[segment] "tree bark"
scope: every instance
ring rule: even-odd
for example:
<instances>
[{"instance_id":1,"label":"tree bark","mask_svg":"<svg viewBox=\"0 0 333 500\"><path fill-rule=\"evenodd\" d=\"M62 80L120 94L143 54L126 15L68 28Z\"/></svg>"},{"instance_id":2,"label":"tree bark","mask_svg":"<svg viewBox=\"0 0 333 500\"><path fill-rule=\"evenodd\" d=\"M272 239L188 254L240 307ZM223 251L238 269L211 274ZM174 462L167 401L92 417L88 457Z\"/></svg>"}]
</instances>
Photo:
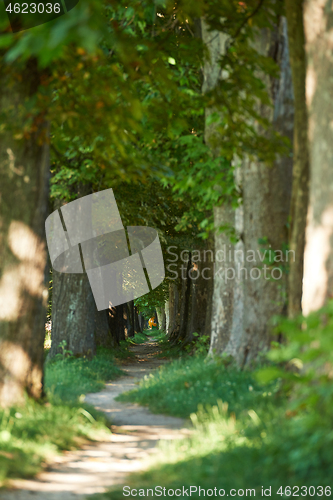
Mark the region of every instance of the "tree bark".
<instances>
[{"instance_id":1,"label":"tree bark","mask_svg":"<svg viewBox=\"0 0 333 500\"><path fill-rule=\"evenodd\" d=\"M60 273L54 270L53 271L52 323L51 340L51 348L49 354L49 358L54 357L57 353L61 352L60 343L66 340L66 349L72 351L74 355L91 357L95 355L96 349L94 332L95 328L95 315L96 305L86 273L78 274L72 274ZM77 198L90 194L91 190L90 186L86 185L85 186L79 185L77 188ZM56 201L55 208L59 208L60 204Z\"/></svg>"},{"instance_id":2,"label":"tree bark","mask_svg":"<svg viewBox=\"0 0 333 500\"><path fill-rule=\"evenodd\" d=\"M166 325L166 318L164 305L156 308L158 322L159 328L160 330L165 331Z\"/></svg>"},{"instance_id":3,"label":"tree bark","mask_svg":"<svg viewBox=\"0 0 333 500\"><path fill-rule=\"evenodd\" d=\"M234 303L235 282L234 275L234 245L231 244L229 235L225 232L219 232L218 228L222 225L228 224L231 228L235 226L235 211L230 205L226 204L220 207L215 207L214 212L215 234L215 252L214 275L214 283L213 300L211 320L211 339L209 353L218 355L222 354L229 340L232 327Z\"/></svg>"},{"instance_id":4,"label":"tree bark","mask_svg":"<svg viewBox=\"0 0 333 500\"><path fill-rule=\"evenodd\" d=\"M304 260L304 279L303 310L305 314L317 310L326 304L327 300L333 297L333 152L332 148L333 140L333 128L332 124L333 108L332 92L333 88L333 60L332 56L333 16L331 0L306 0L304 4L304 24L306 44L307 65L306 80L306 97L309 120L310 189L308 221L306 231L306 244Z\"/></svg>"},{"instance_id":5,"label":"tree bark","mask_svg":"<svg viewBox=\"0 0 333 500\"><path fill-rule=\"evenodd\" d=\"M201 336L206 334L206 319L208 315L210 318L209 309L211 304L210 297L212 290L211 283L212 285L213 262L210 261L211 256L209 252L207 254L207 243L203 249L192 251L192 268L190 272L190 284L191 288L187 326L187 339L193 339L193 333L196 333ZM210 337L210 332L208 332L208 336ZM195 256L198 255L198 260Z\"/></svg>"},{"instance_id":6,"label":"tree bark","mask_svg":"<svg viewBox=\"0 0 333 500\"><path fill-rule=\"evenodd\" d=\"M140 328L140 330L142 333L145 328L145 321L144 316L140 313L139 315L138 313L138 317Z\"/></svg>"},{"instance_id":7,"label":"tree bark","mask_svg":"<svg viewBox=\"0 0 333 500\"><path fill-rule=\"evenodd\" d=\"M112 347L112 339L108 323L108 310L103 310L99 311L95 307L95 340L96 346L99 346L108 348Z\"/></svg>"},{"instance_id":8,"label":"tree bark","mask_svg":"<svg viewBox=\"0 0 333 500\"><path fill-rule=\"evenodd\" d=\"M190 271L192 266L191 259L191 252L189 252L188 259L186 265L181 265L181 290L179 300L180 304L179 315L179 326L171 333L170 339L174 345L179 342L185 343L189 342L194 339L192 335L187 335L187 325L189 314L190 303L191 289L191 280L189 276Z\"/></svg>"},{"instance_id":9,"label":"tree bark","mask_svg":"<svg viewBox=\"0 0 333 500\"><path fill-rule=\"evenodd\" d=\"M6 117L6 123L10 127L1 129L0 138L0 405L4 407L23 401L25 392L36 400L42 396L43 363L47 297L46 272L47 255L45 237L45 221L48 211L49 151L48 126L42 113L35 115L32 126L22 112L26 107L26 101L36 95L40 84L42 75L35 60L29 59L21 73L11 74L8 68L0 73L1 94L0 99L0 115ZM24 125L25 134L21 133Z\"/></svg>"},{"instance_id":10,"label":"tree bark","mask_svg":"<svg viewBox=\"0 0 333 500\"><path fill-rule=\"evenodd\" d=\"M231 228L235 228L235 211L227 201L222 206L214 207L214 223L215 227L214 244L215 256L227 254L224 258L219 261L215 257L214 262L214 276L212 298L212 303L210 312L211 320L211 337L209 354L222 354L229 340L232 325L234 301L234 291L235 283L234 279L229 279L229 273L234 270L234 247L230 242L230 238L226 232L220 232L218 227L227 225ZM207 92L215 88L222 76L222 69L219 63L219 59L225 52L225 46L228 38L226 34L215 31L209 31L204 20L202 20L202 38L208 49L210 58L204 65L204 79L202 89L203 93ZM205 143L210 146L215 155L219 155L218 142L216 135L216 126L214 123L210 125L205 125ZM206 122L210 115L216 109L206 109Z\"/></svg>"},{"instance_id":11,"label":"tree bark","mask_svg":"<svg viewBox=\"0 0 333 500\"><path fill-rule=\"evenodd\" d=\"M91 357L95 355L96 349L94 333L95 327L95 314L96 306L89 282L86 274L64 274L53 270L53 292L52 315L51 349L49 353L50 358L54 357L57 353L61 352L60 343L66 340L66 349L72 351L74 355Z\"/></svg>"},{"instance_id":12,"label":"tree bark","mask_svg":"<svg viewBox=\"0 0 333 500\"><path fill-rule=\"evenodd\" d=\"M233 253L232 269L235 271L234 284L232 292L233 301L231 325L229 333L225 335L227 342L225 343L223 353L237 359L243 336L244 312L244 271L242 270L244 267L244 243L242 237L244 230L244 221L243 204L235 209L235 226L236 234L239 238L234 248ZM230 269L228 273L230 276Z\"/></svg>"},{"instance_id":13,"label":"tree bark","mask_svg":"<svg viewBox=\"0 0 333 500\"><path fill-rule=\"evenodd\" d=\"M211 338L212 312L213 299L214 281L214 239L212 235L210 235L207 240L205 257L204 258L205 269L203 278L206 279L207 297L205 323L203 334Z\"/></svg>"},{"instance_id":14,"label":"tree bark","mask_svg":"<svg viewBox=\"0 0 333 500\"><path fill-rule=\"evenodd\" d=\"M135 333L134 322L134 301L131 301L127 303L127 337L134 337Z\"/></svg>"},{"instance_id":15,"label":"tree bark","mask_svg":"<svg viewBox=\"0 0 333 500\"><path fill-rule=\"evenodd\" d=\"M135 332L140 333L142 333L142 329L140 325L139 318L139 316L137 308L134 305L134 328Z\"/></svg>"},{"instance_id":16,"label":"tree bark","mask_svg":"<svg viewBox=\"0 0 333 500\"><path fill-rule=\"evenodd\" d=\"M113 340L113 345L115 346L120 345L120 342L125 340L125 330L124 307L124 303L115 307L110 308L108 311L108 322L110 330Z\"/></svg>"},{"instance_id":17,"label":"tree bark","mask_svg":"<svg viewBox=\"0 0 333 500\"><path fill-rule=\"evenodd\" d=\"M179 327L179 296L178 283L174 280L169 283L169 318L168 335L171 336Z\"/></svg>"},{"instance_id":18,"label":"tree bark","mask_svg":"<svg viewBox=\"0 0 333 500\"><path fill-rule=\"evenodd\" d=\"M168 300L165 304L165 320L166 324L165 327L165 331L167 334L169 330L170 318L170 301Z\"/></svg>"},{"instance_id":19,"label":"tree bark","mask_svg":"<svg viewBox=\"0 0 333 500\"><path fill-rule=\"evenodd\" d=\"M268 349L272 340L270 320L273 316L283 314L286 308L286 274L283 269L282 277L275 264L266 271L259 255L261 250L260 238L267 238L266 254L269 258L269 250L281 252L282 264L286 264L282 251L288 239L287 225L290 206L292 175L292 158L278 157L272 168L259 161L253 162L245 161L243 166L244 241L246 277L244 281L244 335L238 357L239 365L249 363L257 358L258 353ZM292 87L285 18L281 20L278 32L264 30L260 39L255 43L259 53L266 55L273 53L277 54L277 61L280 67L280 77L278 81L267 81L267 89L271 88L271 95L274 106L273 112L267 108L261 107L261 113L272 121L276 131L292 139L293 129L293 110Z\"/></svg>"},{"instance_id":20,"label":"tree bark","mask_svg":"<svg viewBox=\"0 0 333 500\"><path fill-rule=\"evenodd\" d=\"M296 257L290 263L288 281L288 315L292 318L301 312L302 287L304 260L305 234L307 215L309 191L309 157L307 132L308 134L308 121L305 92L306 63L303 18L303 0L285 0L285 8L288 26L288 40L293 86L295 115L294 113L294 121L293 160L293 176L290 221L289 247Z\"/></svg>"}]
</instances>

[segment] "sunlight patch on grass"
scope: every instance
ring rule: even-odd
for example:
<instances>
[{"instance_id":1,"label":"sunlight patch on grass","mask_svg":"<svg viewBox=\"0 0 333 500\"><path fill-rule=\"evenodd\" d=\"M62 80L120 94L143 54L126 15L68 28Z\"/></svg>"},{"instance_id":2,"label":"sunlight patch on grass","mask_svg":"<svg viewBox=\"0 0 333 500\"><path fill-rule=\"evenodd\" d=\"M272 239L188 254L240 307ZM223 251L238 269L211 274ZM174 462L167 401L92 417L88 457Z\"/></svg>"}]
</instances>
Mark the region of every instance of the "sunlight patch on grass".
<instances>
[{"instance_id":1,"label":"sunlight patch on grass","mask_svg":"<svg viewBox=\"0 0 333 500\"><path fill-rule=\"evenodd\" d=\"M196 412L199 404L204 405L216 405L218 400L228 403L230 411L238 413L246 408L250 408L258 399L269 398L276 389L277 385L272 386L271 391L264 390L253 378L249 372L239 370L231 367L226 368L223 362L210 360L206 361L202 356L191 357L187 356L161 367L153 374L145 377L140 383L138 388L118 396L118 401L130 401L139 403L143 405L148 405L151 411L181 417L189 417L191 413Z\"/></svg>"}]
</instances>

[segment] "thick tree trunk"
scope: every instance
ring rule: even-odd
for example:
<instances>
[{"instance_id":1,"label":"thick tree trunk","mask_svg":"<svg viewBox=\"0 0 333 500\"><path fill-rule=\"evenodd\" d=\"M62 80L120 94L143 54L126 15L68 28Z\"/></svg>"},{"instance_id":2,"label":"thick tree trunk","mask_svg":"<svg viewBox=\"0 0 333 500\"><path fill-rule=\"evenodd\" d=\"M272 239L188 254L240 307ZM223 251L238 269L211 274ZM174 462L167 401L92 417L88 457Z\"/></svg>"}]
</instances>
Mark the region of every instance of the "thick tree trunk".
<instances>
[{"instance_id":1,"label":"thick tree trunk","mask_svg":"<svg viewBox=\"0 0 333 500\"><path fill-rule=\"evenodd\" d=\"M331 0L306 0L304 4L304 23L306 43L307 66L306 83L306 96L309 121L310 188L308 221L306 231L306 244L304 260L304 281L303 308L305 315L320 308L325 304L328 299L333 298L333 148L333 128L332 124L333 110L333 101L332 97L333 89L332 26L333 16Z\"/></svg>"},{"instance_id":2,"label":"thick tree trunk","mask_svg":"<svg viewBox=\"0 0 333 500\"><path fill-rule=\"evenodd\" d=\"M258 353L268 349L272 340L270 320L272 316L284 313L286 308L286 272L278 269L279 263L274 263L267 270L260 257L261 249L266 250L266 256L270 257L269 250L276 252L282 265L286 265L282 252L288 238L287 225L290 206L292 175L292 158L279 157L271 168L262 162L245 161L243 167L244 240L246 277L244 281L244 336L237 361L242 365L256 359ZM266 30L262 32L262 37L256 41L256 50L267 56L273 49L281 70L279 82L267 82L267 87L273 89L271 94L274 105L274 112L262 106L261 113L273 122L275 130L292 139L293 129L293 107L291 75L289 60L286 25L285 19L281 19L280 30L276 33ZM263 249L259 242L259 238L265 238L267 242Z\"/></svg>"},{"instance_id":3,"label":"thick tree trunk","mask_svg":"<svg viewBox=\"0 0 333 500\"><path fill-rule=\"evenodd\" d=\"M49 166L48 127L42 115L35 116L32 127L22 114L27 100L37 94L41 75L34 60L29 60L21 74L12 75L9 71L0 69L0 115L7 117L5 123L9 125L8 129L2 128L0 135L0 375L0 406L8 406L23 400L25 391L36 400L42 396L43 361L47 296L46 274L47 253L45 239L45 220L48 214L48 190ZM25 134L21 133L24 125Z\"/></svg>"},{"instance_id":4,"label":"thick tree trunk","mask_svg":"<svg viewBox=\"0 0 333 500\"><path fill-rule=\"evenodd\" d=\"M232 277L234 270L234 246L230 243L230 239L227 233L219 231L219 227L227 225L231 228L235 228L235 211L230 204L226 203L224 205L214 208L214 222L215 226L214 245L215 254L214 265L214 276L211 311L211 338L209 354L216 354L220 355L224 350L229 340L233 318L234 296L235 281ZM210 60L205 62L204 69L204 79L202 91L207 92L213 89L221 78L222 69L218 61L225 52L225 47L227 40L227 34L214 31L208 31L206 23L202 19L202 38L208 48ZM205 125L205 143L210 146L215 154L219 155L218 142L216 135L216 124ZM206 121L212 112L217 111L214 109L206 109Z\"/></svg>"},{"instance_id":5,"label":"thick tree trunk","mask_svg":"<svg viewBox=\"0 0 333 500\"><path fill-rule=\"evenodd\" d=\"M51 349L48 357L51 358L61 351L59 344L64 341L66 342L66 349L72 351L74 355L91 357L95 355L96 349L94 332L95 328L95 315L96 305L86 273L78 274L73 274L59 273L53 269L52 323L51 341ZM92 189L88 186L83 186L79 185L77 189L78 198L89 194ZM59 209L59 203L57 202L54 207Z\"/></svg>"},{"instance_id":6,"label":"thick tree trunk","mask_svg":"<svg viewBox=\"0 0 333 500\"><path fill-rule=\"evenodd\" d=\"M54 357L57 353L61 352L60 343L66 340L66 349L72 351L74 355L84 355L90 357L95 355L96 350L94 333L95 327L95 314L96 306L89 282L86 274L67 274L58 272L53 269L53 287L51 349L49 355L50 358Z\"/></svg>"},{"instance_id":7,"label":"thick tree trunk","mask_svg":"<svg viewBox=\"0 0 333 500\"><path fill-rule=\"evenodd\" d=\"M306 221L307 219L309 180L309 164L308 141L307 135L308 131L308 123L305 92L306 60L305 56L303 18L303 0L285 0L285 7L288 26L288 38L293 87L295 112L294 119L293 170L293 177L290 220L289 249L294 252L295 258L290 263L288 281L288 317L293 317L301 312L302 287Z\"/></svg>"},{"instance_id":8,"label":"thick tree trunk","mask_svg":"<svg viewBox=\"0 0 333 500\"><path fill-rule=\"evenodd\" d=\"M211 320L211 338L209 354L215 354L220 355L224 350L229 340L232 327L234 303L235 280L234 259L234 246L231 242L227 233L218 231L219 227L227 224L231 227L235 227L235 210L229 205L214 208L214 220L216 229L215 236L215 252L214 281L213 302Z\"/></svg>"},{"instance_id":9,"label":"thick tree trunk","mask_svg":"<svg viewBox=\"0 0 333 500\"><path fill-rule=\"evenodd\" d=\"M237 359L243 336L244 310L244 270L244 243L242 239L242 236L244 232L244 223L243 204L242 206L237 207L235 213L235 229L239 239L235 245L233 253L233 267L235 271L234 286L232 292L233 301L231 327L229 333L224 336L228 338L228 340L224 348L224 354L230 355ZM229 270L227 274L229 275L233 272Z\"/></svg>"}]
</instances>

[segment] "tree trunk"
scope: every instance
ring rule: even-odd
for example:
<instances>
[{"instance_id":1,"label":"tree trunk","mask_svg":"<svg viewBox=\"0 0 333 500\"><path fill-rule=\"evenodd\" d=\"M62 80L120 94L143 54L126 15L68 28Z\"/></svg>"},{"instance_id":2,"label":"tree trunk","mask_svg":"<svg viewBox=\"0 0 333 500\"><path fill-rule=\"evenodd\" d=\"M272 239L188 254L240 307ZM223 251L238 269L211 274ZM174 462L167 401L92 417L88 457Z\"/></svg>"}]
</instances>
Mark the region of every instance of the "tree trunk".
<instances>
[{"instance_id":1,"label":"tree trunk","mask_svg":"<svg viewBox=\"0 0 333 500\"><path fill-rule=\"evenodd\" d=\"M26 101L36 95L42 77L35 60L30 59L21 74L12 75L8 69L0 72L1 78L0 114L7 119L1 123L9 124L8 129L2 128L0 138L0 332L0 405L4 407L23 401L25 391L36 400L42 396L43 363L47 297L46 272L47 253L45 239L45 222L48 212L49 150L48 141L48 126L42 113L35 116L32 127L21 112L26 109ZM22 131L24 125L24 137Z\"/></svg>"},{"instance_id":2,"label":"tree trunk","mask_svg":"<svg viewBox=\"0 0 333 500\"><path fill-rule=\"evenodd\" d=\"M125 330L124 307L124 303L115 307L110 308L108 311L108 322L110 330L113 340L113 346L120 345L120 342L125 340Z\"/></svg>"},{"instance_id":3,"label":"tree trunk","mask_svg":"<svg viewBox=\"0 0 333 500\"><path fill-rule=\"evenodd\" d=\"M275 251L282 265L286 264L282 250L288 239L287 225L290 206L292 175L292 158L279 157L271 168L260 161L253 162L245 161L243 168L244 240L246 277L244 281L244 336L237 361L242 365L256 359L258 353L268 349L272 340L270 320L273 316L283 314L286 308L286 274L284 269L278 269L279 263L272 263L270 267L264 265L260 257L262 246L259 242L259 238L265 238L267 242L264 246L266 257L270 257L269 251ZM257 40L256 45L259 53L267 55L271 52L275 53L281 70L279 82L267 82L267 88L271 88L271 95L274 106L274 112L269 108L261 107L261 113L273 122L275 130L292 139L293 129L293 108L291 75L288 50L286 20L281 18L280 29L276 32L264 30L261 38Z\"/></svg>"},{"instance_id":4,"label":"tree trunk","mask_svg":"<svg viewBox=\"0 0 333 500\"><path fill-rule=\"evenodd\" d=\"M234 295L234 289L235 283L234 279L229 279L229 273L233 274L234 266L234 248L227 233L218 231L221 225L227 225L231 228L235 228L235 211L230 204L226 203L222 205L214 208L214 223L215 227L214 244L215 253L214 266L214 276L211 311L211 338L209 354L221 354L224 350L228 342L230 335L233 317ZM215 88L221 78L222 71L219 60L225 52L225 45L227 41L227 35L216 31L208 31L206 23L202 19L202 38L208 48L210 60L205 62L204 69L204 80L202 90L205 93ZM218 146L216 146L216 124L207 125L207 119L216 109L206 109L205 143L212 148L215 155L219 154Z\"/></svg>"},{"instance_id":5,"label":"tree trunk","mask_svg":"<svg viewBox=\"0 0 333 500\"><path fill-rule=\"evenodd\" d=\"M221 207L214 208L215 236L215 252L214 275L214 283L213 300L211 320L211 338L209 354L222 354L229 340L232 326L234 302L234 291L235 287L234 272L234 245L230 243L230 238L226 232L219 232L218 228L222 225L228 224L231 228L235 226L235 210L230 206L226 204Z\"/></svg>"},{"instance_id":6,"label":"tree trunk","mask_svg":"<svg viewBox=\"0 0 333 500\"><path fill-rule=\"evenodd\" d=\"M165 310L164 306L160 307L157 307L156 309L158 322L159 328L160 330L165 331L166 319Z\"/></svg>"},{"instance_id":7,"label":"tree trunk","mask_svg":"<svg viewBox=\"0 0 333 500\"><path fill-rule=\"evenodd\" d=\"M167 334L169 330L170 318L170 304L169 299L165 304L165 331Z\"/></svg>"},{"instance_id":8,"label":"tree trunk","mask_svg":"<svg viewBox=\"0 0 333 500\"><path fill-rule=\"evenodd\" d=\"M207 244L205 247L192 252L192 268L190 272L190 283L191 289L189 305L189 310L187 324L187 338L193 339L193 333L198 333L199 336L206 335L206 318L209 314L210 294L212 290L211 284L212 280L213 264L210 260L211 256L207 251Z\"/></svg>"},{"instance_id":9,"label":"tree trunk","mask_svg":"<svg viewBox=\"0 0 333 500\"><path fill-rule=\"evenodd\" d=\"M206 281L207 293L207 302L206 309L205 324L203 334L211 338L212 312L213 297L214 283L214 238L210 235L207 240L206 253L204 259L204 266L202 270L203 276Z\"/></svg>"},{"instance_id":10,"label":"tree trunk","mask_svg":"<svg viewBox=\"0 0 333 500\"><path fill-rule=\"evenodd\" d=\"M95 340L96 346L100 346L109 348L112 347L112 339L108 323L108 310L103 310L99 311L95 307Z\"/></svg>"},{"instance_id":11,"label":"tree trunk","mask_svg":"<svg viewBox=\"0 0 333 500\"><path fill-rule=\"evenodd\" d=\"M306 81L306 96L309 121L310 188L308 221L306 231L306 244L304 260L304 278L303 309L305 314L320 309L333 295L333 152L332 148L333 140L333 128L332 124L333 110L333 101L332 97L333 85L332 32L333 13L331 1L325 0L307 0L304 4L304 24L306 43L307 66Z\"/></svg>"},{"instance_id":12,"label":"tree trunk","mask_svg":"<svg viewBox=\"0 0 333 500\"><path fill-rule=\"evenodd\" d=\"M74 355L92 357L96 351L94 332L95 328L95 314L96 306L89 282L86 274L67 274L58 272L53 269L53 287L51 349L49 355L50 358L54 357L57 353L61 352L60 343L66 340L66 349L72 351Z\"/></svg>"},{"instance_id":13,"label":"tree trunk","mask_svg":"<svg viewBox=\"0 0 333 500\"><path fill-rule=\"evenodd\" d=\"M140 325L138 311L136 307L134 307L134 331L137 333L142 333L142 329Z\"/></svg>"},{"instance_id":14,"label":"tree trunk","mask_svg":"<svg viewBox=\"0 0 333 500\"><path fill-rule=\"evenodd\" d=\"M169 318L168 335L171 336L179 327L179 292L177 284L177 281L172 280L169 285Z\"/></svg>"},{"instance_id":15,"label":"tree trunk","mask_svg":"<svg viewBox=\"0 0 333 500\"><path fill-rule=\"evenodd\" d=\"M302 287L306 222L307 218L309 182L309 164L308 141L307 135L308 131L308 122L305 93L306 60L305 58L303 16L303 0L285 0L285 7L288 26L288 40L293 84L294 102L295 111L294 120L293 163L293 179L290 218L290 226L289 247L296 257L290 263L288 281L288 317L293 317L301 312Z\"/></svg>"},{"instance_id":16,"label":"tree trunk","mask_svg":"<svg viewBox=\"0 0 333 500\"><path fill-rule=\"evenodd\" d=\"M134 322L134 301L131 301L127 303L127 338L134 337L135 333Z\"/></svg>"},{"instance_id":17,"label":"tree trunk","mask_svg":"<svg viewBox=\"0 0 333 500\"><path fill-rule=\"evenodd\" d=\"M64 341L66 342L66 349L72 351L74 355L91 357L95 355L96 349L94 332L95 328L95 315L96 305L86 273L78 274L71 274L61 273L53 270L52 322L51 343L51 349L49 353L49 358L51 358L61 351L59 344ZM90 194L91 190L90 186L86 186L79 185L77 188L77 198ZM59 203L57 202L54 207L59 209Z\"/></svg>"},{"instance_id":18,"label":"tree trunk","mask_svg":"<svg viewBox=\"0 0 333 500\"><path fill-rule=\"evenodd\" d=\"M182 266L180 302L179 321L179 327L171 334L170 339L174 345L179 342L186 343L190 342L193 338L192 334L188 334L187 326L189 314L190 307L191 287L191 279L189 275L192 266L191 259L191 252L189 252L188 258L186 266Z\"/></svg>"},{"instance_id":19,"label":"tree trunk","mask_svg":"<svg viewBox=\"0 0 333 500\"><path fill-rule=\"evenodd\" d=\"M142 333L145 328L145 321L144 316L140 313L139 315L138 313L138 318L140 329L140 330Z\"/></svg>"},{"instance_id":20,"label":"tree trunk","mask_svg":"<svg viewBox=\"0 0 333 500\"><path fill-rule=\"evenodd\" d=\"M230 332L224 336L228 339L224 347L224 354L229 355L237 359L243 336L244 310L244 271L242 270L244 267L244 243L242 239L242 236L244 232L244 221L243 204L242 206L237 207L235 213L235 225L236 233L239 238L234 248L233 255L233 268L235 272L234 283L232 294L233 299L232 316ZM228 270L228 275L230 275L232 271Z\"/></svg>"}]
</instances>

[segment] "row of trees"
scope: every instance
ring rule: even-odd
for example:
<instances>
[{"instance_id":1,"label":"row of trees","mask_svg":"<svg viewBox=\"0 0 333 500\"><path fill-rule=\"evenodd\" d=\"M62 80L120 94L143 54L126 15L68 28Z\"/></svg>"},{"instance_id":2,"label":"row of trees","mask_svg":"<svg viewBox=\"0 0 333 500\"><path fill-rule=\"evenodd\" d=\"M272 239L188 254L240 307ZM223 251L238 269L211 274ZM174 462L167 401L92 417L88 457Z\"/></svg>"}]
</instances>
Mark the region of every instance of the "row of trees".
<instances>
[{"instance_id":1,"label":"row of trees","mask_svg":"<svg viewBox=\"0 0 333 500\"><path fill-rule=\"evenodd\" d=\"M302 310L306 314L323 306L332 296L332 196L330 143L329 112L329 77L332 66L327 45L330 31L329 17L323 2L286 0L285 4L268 5L261 2L251 10L246 3L246 20L241 31L231 27L230 19L222 16L218 30L209 29L205 20L202 26L202 36L211 57L204 67L203 91L222 94L220 107L206 107L205 139L215 155L227 155L223 149L225 129L229 126L226 113L236 125L238 116L245 121L253 141L251 145L246 144L243 136L231 159L229 168L234 164L234 183L240 202L234 207L232 197L214 210L215 228L215 259L219 251L224 252L226 258L219 265L221 272L215 273L210 324L211 328L210 352L231 354L241 366L256 359L259 353L268 349L272 340L282 340L274 328L274 318L279 315L297 316ZM251 90L257 89L257 98L252 108L244 105L237 110L238 100L226 99L226 91L234 72L240 68L232 65L235 52L240 64L241 54L248 56L241 65L248 68L247 82L240 81L242 98ZM289 139L293 149L281 151L273 157L263 141L269 139L271 146L278 137L274 132ZM234 228L236 233L235 244L230 247L230 237L227 231L219 232L221 225ZM280 69L277 75L267 62L273 60ZM273 106L269 106L260 91L266 92ZM214 121L209 119L218 110L219 115ZM252 55L260 61L256 67ZM240 135L234 125L233 134ZM226 257L225 248L232 248Z\"/></svg>"},{"instance_id":2,"label":"row of trees","mask_svg":"<svg viewBox=\"0 0 333 500\"><path fill-rule=\"evenodd\" d=\"M0 141L1 231L0 264L0 403L6 406L22 398L24 391L36 399L42 394L44 324L49 272L43 225L48 213L69 201L112 186L124 225L147 225L158 228L166 262L166 279L163 285L135 304L98 314L86 276L52 273L52 355L64 339L76 354L94 354L96 344L117 343L123 338L125 318L130 319L129 331L141 330L138 313L152 304L174 343L192 342L194 332L211 337L210 352L231 354L241 367L252 362L275 338L272 333L272 317L283 314L296 315L301 312L302 283L304 312L320 308L331 295L333 274L332 239L333 228L330 142L332 130L330 123L330 10L318 0L252 1L153 2L82 1L70 13L42 26L14 35L1 15L1 56Z\"/></svg>"}]
</instances>

